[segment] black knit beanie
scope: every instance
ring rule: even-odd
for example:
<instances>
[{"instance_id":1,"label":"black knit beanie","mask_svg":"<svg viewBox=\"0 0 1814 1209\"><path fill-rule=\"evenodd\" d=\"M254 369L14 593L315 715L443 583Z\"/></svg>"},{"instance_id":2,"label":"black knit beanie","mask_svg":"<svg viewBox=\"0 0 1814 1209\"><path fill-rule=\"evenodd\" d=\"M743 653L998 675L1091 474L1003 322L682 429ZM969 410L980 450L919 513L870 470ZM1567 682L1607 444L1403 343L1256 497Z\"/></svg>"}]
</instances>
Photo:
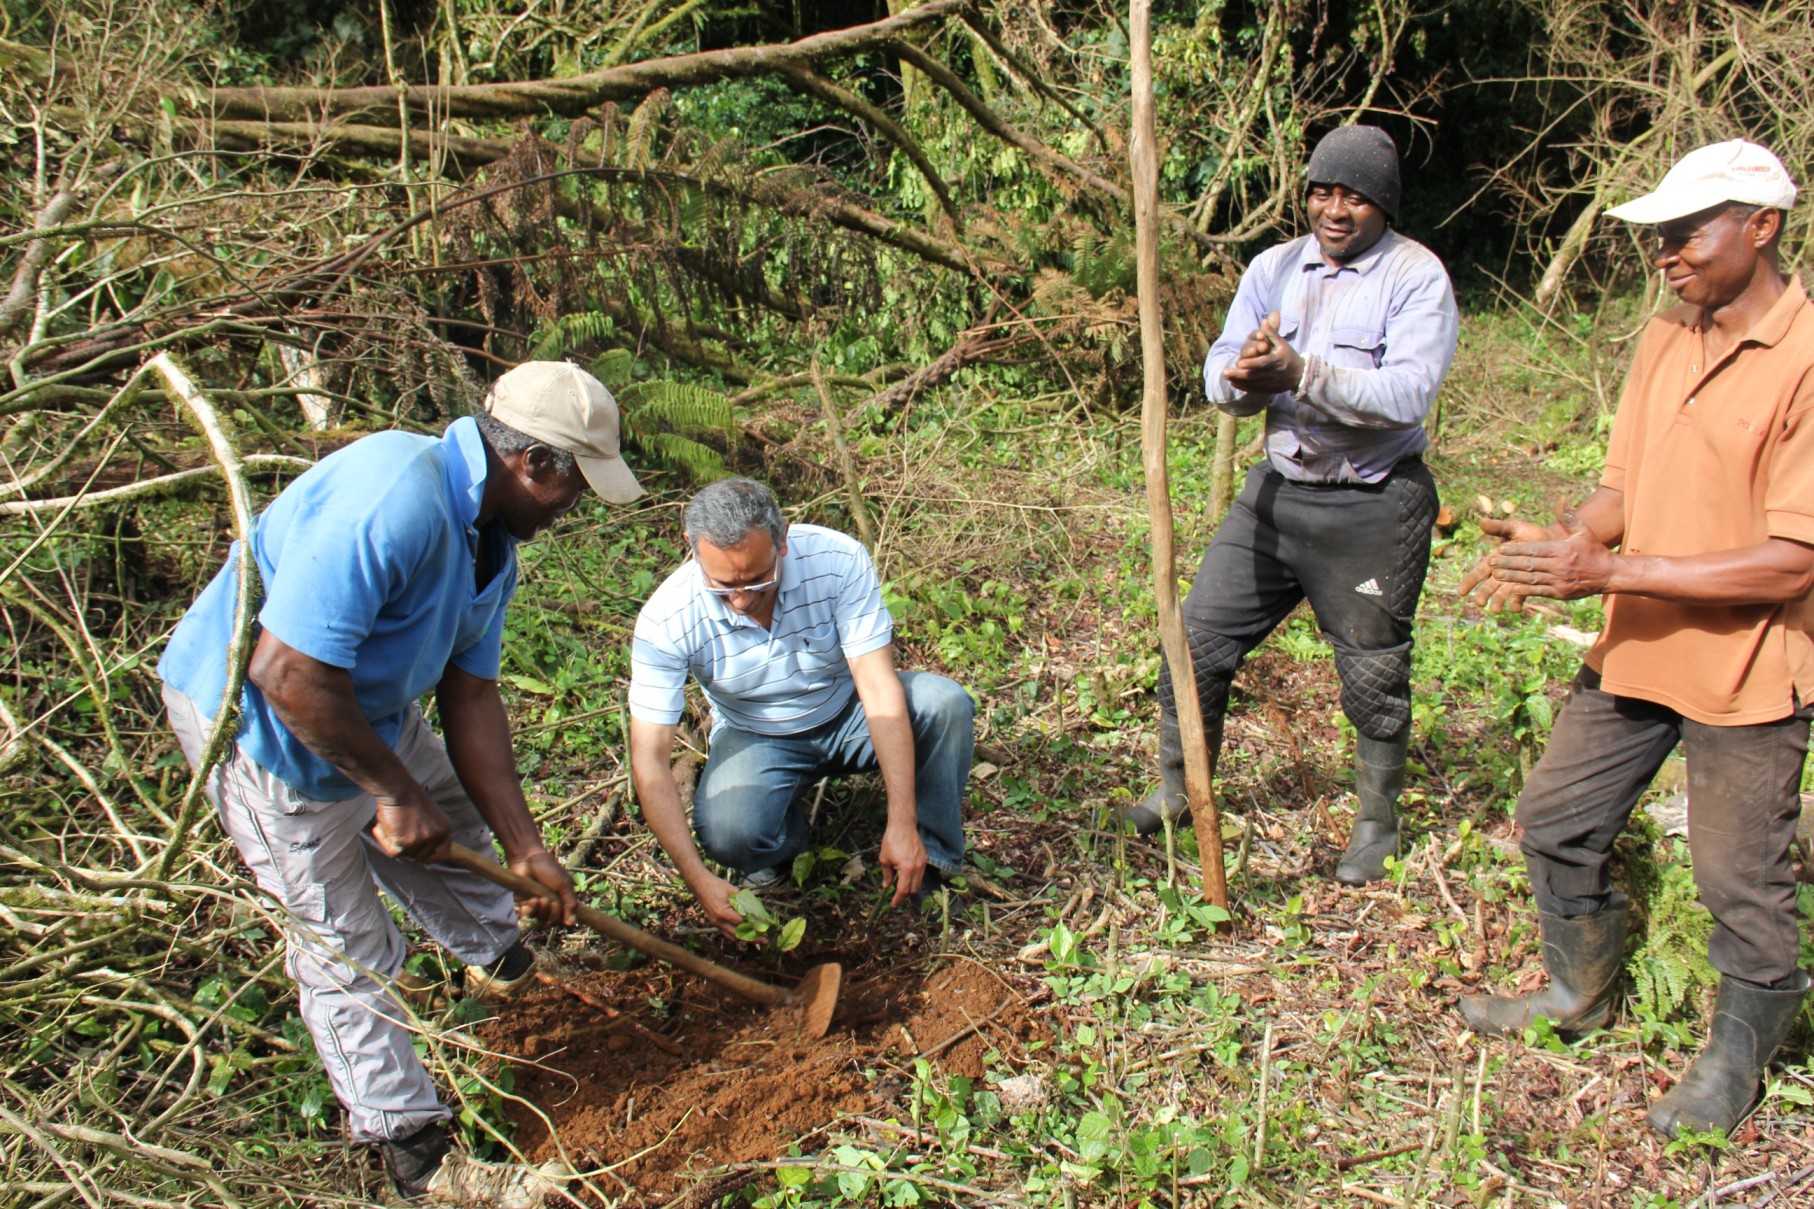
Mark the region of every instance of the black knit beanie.
<instances>
[{"instance_id":1,"label":"black knit beanie","mask_svg":"<svg viewBox=\"0 0 1814 1209\"><path fill-rule=\"evenodd\" d=\"M1310 158L1307 174L1308 184L1339 184L1362 195L1382 208L1389 219L1395 221L1399 209L1400 183L1398 154L1391 137L1377 126L1345 125L1333 129L1319 141Z\"/></svg>"}]
</instances>

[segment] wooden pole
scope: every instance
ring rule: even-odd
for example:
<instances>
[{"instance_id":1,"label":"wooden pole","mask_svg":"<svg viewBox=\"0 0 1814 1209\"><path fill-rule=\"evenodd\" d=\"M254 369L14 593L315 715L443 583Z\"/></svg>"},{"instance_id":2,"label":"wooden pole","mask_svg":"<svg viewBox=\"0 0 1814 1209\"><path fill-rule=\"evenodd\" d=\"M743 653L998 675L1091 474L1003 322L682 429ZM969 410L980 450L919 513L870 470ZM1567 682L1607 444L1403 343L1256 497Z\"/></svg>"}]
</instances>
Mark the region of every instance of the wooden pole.
<instances>
[{"instance_id":1,"label":"wooden pole","mask_svg":"<svg viewBox=\"0 0 1814 1209\"><path fill-rule=\"evenodd\" d=\"M1142 450L1152 535L1155 594L1163 649L1174 687L1185 759L1186 790L1199 847L1204 899L1226 911L1227 896L1219 818L1211 781L1205 732L1177 596L1173 523L1166 458L1167 405L1158 263L1158 163L1152 77L1151 0L1131 0L1132 126L1130 148L1136 228L1138 302L1144 374Z\"/></svg>"}]
</instances>

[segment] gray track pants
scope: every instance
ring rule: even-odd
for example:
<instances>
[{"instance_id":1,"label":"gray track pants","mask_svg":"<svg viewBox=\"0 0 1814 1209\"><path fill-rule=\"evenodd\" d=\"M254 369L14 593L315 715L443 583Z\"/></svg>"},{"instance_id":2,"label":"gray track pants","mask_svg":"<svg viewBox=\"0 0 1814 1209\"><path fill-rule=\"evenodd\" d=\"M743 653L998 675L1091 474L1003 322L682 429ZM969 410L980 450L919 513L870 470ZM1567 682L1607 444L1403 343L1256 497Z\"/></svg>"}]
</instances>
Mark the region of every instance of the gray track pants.
<instances>
[{"instance_id":1,"label":"gray track pants","mask_svg":"<svg viewBox=\"0 0 1814 1209\"><path fill-rule=\"evenodd\" d=\"M300 988L300 1010L358 1142L400 1139L451 1113L438 1099L431 1077L414 1051L409 1016L389 988L406 956L406 946L377 890L381 887L440 944L466 963L488 963L502 956L519 937L511 894L464 870L386 857L369 836L377 805L369 795L329 803L303 797L235 749L207 780L206 793L261 889L278 901L286 916L287 971ZM455 840L479 851L491 851L492 836L459 782L441 742L413 707L396 747L398 756L451 820ZM208 723L192 700L166 687L163 694L172 728L193 767L206 743Z\"/></svg>"}]
</instances>

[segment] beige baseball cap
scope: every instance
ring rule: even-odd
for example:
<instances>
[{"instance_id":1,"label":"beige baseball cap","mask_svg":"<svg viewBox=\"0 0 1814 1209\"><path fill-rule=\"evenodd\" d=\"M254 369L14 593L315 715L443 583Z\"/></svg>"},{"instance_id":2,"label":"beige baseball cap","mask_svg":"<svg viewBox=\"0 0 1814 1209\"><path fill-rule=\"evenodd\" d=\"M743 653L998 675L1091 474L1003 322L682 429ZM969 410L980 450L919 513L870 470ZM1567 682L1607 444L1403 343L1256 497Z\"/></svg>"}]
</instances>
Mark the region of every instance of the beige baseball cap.
<instances>
[{"instance_id":1,"label":"beige baseball cap","mask_svg":"<svg viewBox=\"0 0 1814 1209\"><path fill-rule=\"evenodd\" d=\"M497 379L482 405L497 421L549 446L573 454L588 484L605 500L618 504L634 501L645 493L620 455L618 410L611 392L591 374L568 362L536 361L521 364Z\"/></svg>"},{"instance_id":2,"label":"beige baseball cap","mask_svg":"<svg viewBox=\"0 0 1814 1209\"><path fill-rule=\"evenodd\" d=\"M1766 148L1739 138L1698 148L1677 161L1654 191L1606 211L1608 216L1642 224L1657 224L1693 215L1728 202L1787 209L1793 206L1797 191L1780 160Z\"/></svg>"}]
</instances>

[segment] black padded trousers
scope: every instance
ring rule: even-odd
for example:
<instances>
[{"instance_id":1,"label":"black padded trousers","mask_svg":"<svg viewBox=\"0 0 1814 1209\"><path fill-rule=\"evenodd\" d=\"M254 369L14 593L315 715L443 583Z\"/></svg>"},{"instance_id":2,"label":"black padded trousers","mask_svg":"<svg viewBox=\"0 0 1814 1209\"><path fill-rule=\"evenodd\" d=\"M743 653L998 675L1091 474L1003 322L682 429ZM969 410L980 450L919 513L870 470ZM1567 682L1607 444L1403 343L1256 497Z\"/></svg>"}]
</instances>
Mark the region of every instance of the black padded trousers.
<instances>
[{"instance_id":1,"label":"black padded trousers","mask_svg":"<svg viewBox=\"0 0 1814 1209\"><path fill-rule=\"evenodd\" d=\"M1250 470L1243 490L1213 538L1181 609L1205 718L1224 716L1230 682L1241 661L1303 600L1308 598L1321 629L1335 648L1344 711L1363 736L1387 741L1403 734L1410 721L1410 656L1415 609L1428 565L1431 533L1438 507L1435 483L1420 457L1405 459L1379 484L1310 485L1293 482L1263 463ZM1161 673L1158 696L1164 714L1176 713L1169 668Z\"/></svg>"}]
</instances>

